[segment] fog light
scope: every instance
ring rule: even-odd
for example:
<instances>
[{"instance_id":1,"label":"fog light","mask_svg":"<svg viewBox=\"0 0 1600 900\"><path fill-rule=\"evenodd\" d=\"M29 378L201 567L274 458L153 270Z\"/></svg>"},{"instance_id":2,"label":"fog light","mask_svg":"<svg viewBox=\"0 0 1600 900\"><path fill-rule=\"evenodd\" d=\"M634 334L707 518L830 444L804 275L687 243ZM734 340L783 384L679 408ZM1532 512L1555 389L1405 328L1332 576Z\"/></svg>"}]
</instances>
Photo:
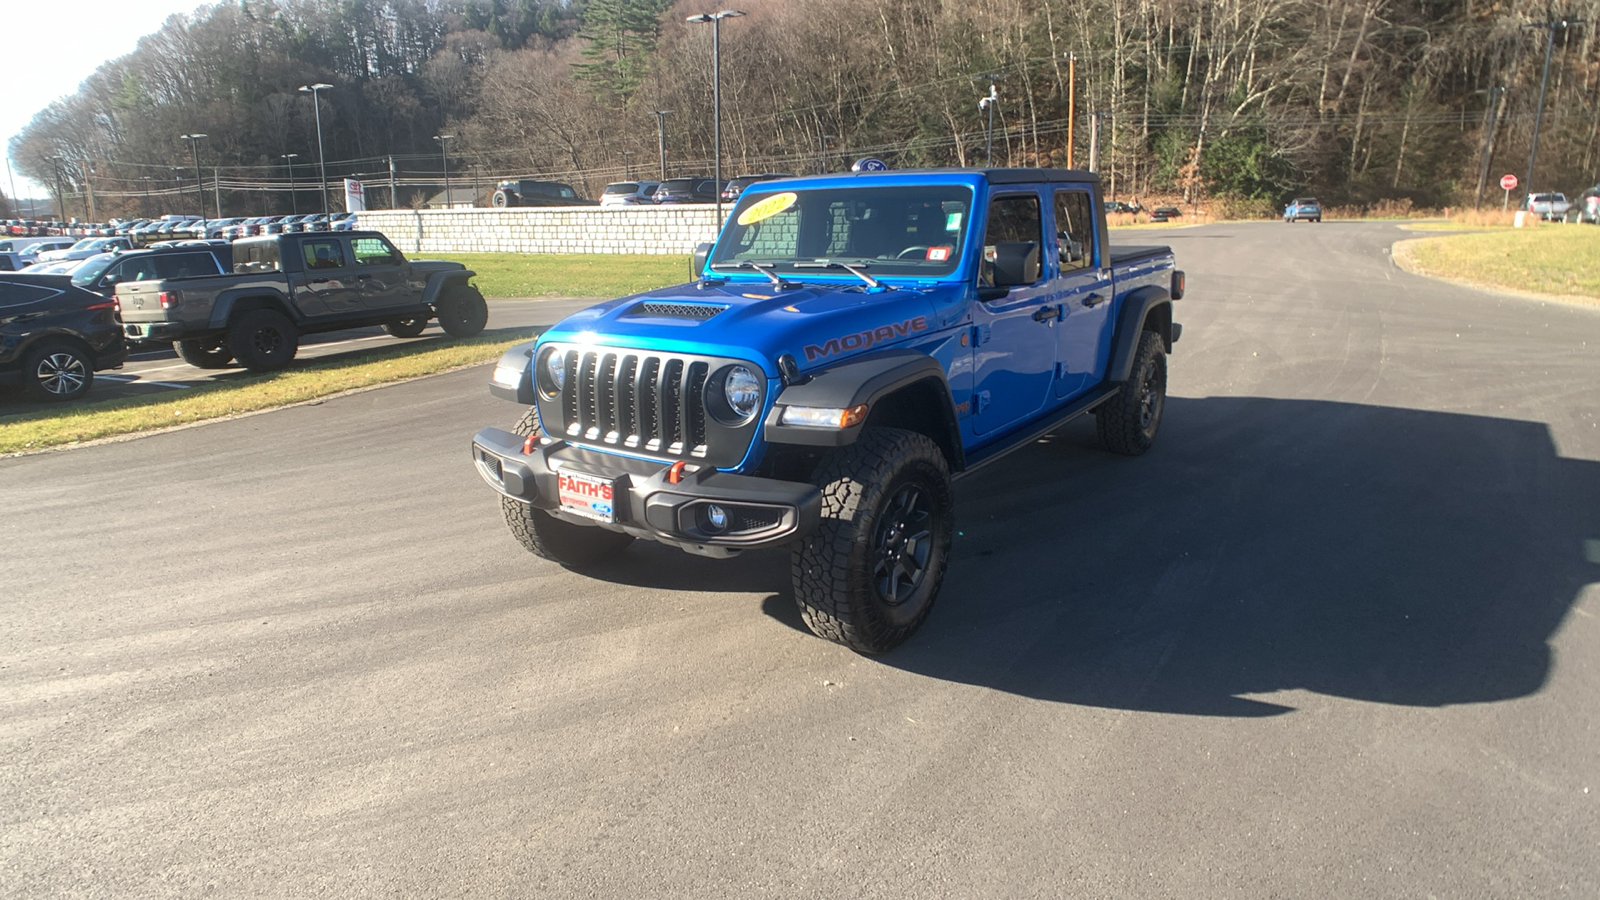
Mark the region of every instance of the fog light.
<instances>
[{"instance_id":1,"label":"fog light","mask_svg":"<svg viewBox=\"0 0 1600 900\"><path fill-rule=\"evenodd\" d=\"M712 534L720 533L727 528L728 516L723 508L712 503L705 508L705 529Z\"/></svg>"}]
</instances>

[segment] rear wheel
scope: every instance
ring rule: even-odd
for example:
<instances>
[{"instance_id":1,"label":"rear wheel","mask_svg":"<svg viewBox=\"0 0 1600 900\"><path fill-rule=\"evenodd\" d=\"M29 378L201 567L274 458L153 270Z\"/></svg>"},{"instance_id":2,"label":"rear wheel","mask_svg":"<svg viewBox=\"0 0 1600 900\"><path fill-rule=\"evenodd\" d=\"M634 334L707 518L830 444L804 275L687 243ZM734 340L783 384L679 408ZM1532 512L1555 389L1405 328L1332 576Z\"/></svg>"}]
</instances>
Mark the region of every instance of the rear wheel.
<instances>
[{"instance_id":1,"label":"rear wheel","mask_svg":"<svg viewBox=\"0 0 1600 900\"><path fill-rule=\"evenodd\" d=\"M51 341L27 353L24 363L24 387L28 394L37 399L51 401L67 401L76 399L87 393L93 382L93 362L81 346L63 341Z\"/></svg>"},{"instance_id":2,"label":"rear wheel","mask_svg":"<svg viewBox=\"0 0 1600 900\"><path fill-rule=\"evenodd\" d=\"M590 567L614 557L628 547L635 540L632 536L595 526L578 525L558 518L547 512L517 500L502 496L501 501L503 516L514 537L531 553L569 568L578 569ZM515 433L525 436L536 433L540 427L537 409L531 407L515 427Z\"/></svg>"},{"instance_id":3,"label":"rear wheel","mask_svg":"<svg viewBox=\"0 0 1600 900\"><path fill-rule=\"evenodd\" d=\"M473 337L482 332L486 325L488 312L486 302L480 292L474 287L462 285L444 289L441 297L434 305L440 327L452 337L459 338Z\"/></svg>"},{"instance_id":4,"label":"rear wheel","mask_svg":"<svg viewBox=\"0 0 1600 900\"><path fill-rule=\"evenodd\" d=\"M390 335L401 338L411 338L419 336L425 329L429 319L423 316L401 319L382 325L383 329Z\"/></svg>"},{"instance_id":5,"label":"rear wheel","mask_svg":"<svg viewBox=\"0 0 1600 900\"><path fill-rule=\"evenodd\" d=\"M1104 448L1112 452L1132 456L1140 455L1150 448L1161 422L1166 390L1166 358L1160 334L1142 330L1130 379L1116 396L1095 410L1097 435Z\"/></svg>"},{"instance_id":6,"label":"rear wheel","mask_svg":"<svg viewBox=\"0 0 1600 900\"><path fill-rule=\"evenodd\" d=\"M510 194L503 190L496 190L492 196L492 203L494 207L503 208L516 205Z\"/></svg>"},{"instance_id":7,"label":"rear wheel","mask_svg":"<svg viewBox=\"0 0 1600 900\"><path fill-rule=\"evenodd\" d=\"M239 362L253 372L273 371L286 367L296 355L298 344L298 333L293 323L282 313L269 309L249 310L240 315L230 324L227 335L227 344Z\"/></svg>"},{"instance_id":8,"label":"rear wheel","mask_svg":"<svg viewBox=\"0 0 1600 900\"><path fill-rule=\"evenodd\" d=\"M233 354L221 337L200 339L191 339L176 341L173 346L178 356L192 366L203 369L221 369L234 359Z\"/></svg>"}]
</instances>

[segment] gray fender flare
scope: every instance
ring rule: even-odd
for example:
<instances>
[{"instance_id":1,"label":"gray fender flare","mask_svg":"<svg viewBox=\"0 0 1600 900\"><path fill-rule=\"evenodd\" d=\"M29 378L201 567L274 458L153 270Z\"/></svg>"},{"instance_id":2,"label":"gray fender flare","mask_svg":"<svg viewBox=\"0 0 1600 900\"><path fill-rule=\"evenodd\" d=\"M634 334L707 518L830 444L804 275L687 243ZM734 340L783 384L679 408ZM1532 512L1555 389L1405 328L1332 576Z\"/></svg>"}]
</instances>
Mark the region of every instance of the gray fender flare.
<instances>
[{"instance_id":1,"label":"gray fender flare","mask_svg":"<svg viewBox=\"0 0 1600 900\"><path fill-rule=\"evenodd\" d=\"M445 290L458 285L467 285L476 274L473 270L451 270L433 273L429 276L424 289L423 296L424 302L430 305L434 304Z\"/></svg>"},{"instance_id":2,"label":"gray fender flare","mask_svg":"<svg viewBox=\"0 0 1600 900\"><path fill-rule=\"evenodd\" d=\"M282 293L257 287L245 288L221 292L214 301L208 324L209 329L220 330L226 329L235 308L246 301L250 301L252 307L268 307L276 309L298 324L300 317L296 315L292 305Z\"/></svg>"},{"instance_id":3,"label":"gray fender flare","mask_svg":"<svg viewBox=\"0 0 1600 900\"><path fill-rule=\"evenodd\" d=\"M1107 374L1107 382L1124 383L1129 380L1141 333L1147 320L1155 316L1152 329L1161 336L1165 349L1170 352L1173 339L1170 295L1165 289L1154 286L1146 286L1133 291L1123 300L1117 322Z\"/></svg>"},{"instance_id":4,"label":"gray fender flare","mask_svg":"<svg viewBox=\"0 0 1600 900\"><path fill-rule=\"evenodd\" d=\"M953 470L963 467L959 429L944 368L930 355L907 348L855 358L813 373L806 383L789 385L782 390L763 424L763 436L767 443L827 447L852 445L866 425L873 422L881 401L901 393L916 394L915 410L923 416L923 426L940 433L929 435L949 453ZM844 429L781 424L783 406L847 409L864 404L870 406L865 422Z\"/></svg>"}]
</instances>

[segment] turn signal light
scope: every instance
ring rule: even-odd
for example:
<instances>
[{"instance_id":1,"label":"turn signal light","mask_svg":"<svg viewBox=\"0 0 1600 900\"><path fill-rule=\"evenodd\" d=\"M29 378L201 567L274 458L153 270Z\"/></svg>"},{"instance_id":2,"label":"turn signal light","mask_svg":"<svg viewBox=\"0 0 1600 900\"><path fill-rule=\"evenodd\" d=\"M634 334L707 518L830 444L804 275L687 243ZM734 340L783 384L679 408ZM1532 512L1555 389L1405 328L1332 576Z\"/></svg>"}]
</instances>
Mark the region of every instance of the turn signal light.
<instances>
[{"instance_id":1,"label":"turn signal light","mask_svg":"<svg viewBox=\"0 0 1600 900\"><path fill-rule=\"evenodd\" d=\"M859 424L866 419L869 407L866 403L848 408L825 408L790 406L784 407L780 419L781 424L807 426L813 427L848 428Z\"/></svg>"}]
</instances>

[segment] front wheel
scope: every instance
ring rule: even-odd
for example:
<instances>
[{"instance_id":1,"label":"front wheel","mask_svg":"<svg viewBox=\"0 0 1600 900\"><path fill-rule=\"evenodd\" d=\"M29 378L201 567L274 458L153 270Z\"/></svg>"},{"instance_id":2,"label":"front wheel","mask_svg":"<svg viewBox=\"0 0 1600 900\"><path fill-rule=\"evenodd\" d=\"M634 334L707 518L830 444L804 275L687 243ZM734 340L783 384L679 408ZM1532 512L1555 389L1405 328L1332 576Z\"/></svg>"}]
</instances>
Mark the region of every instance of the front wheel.
<instances>
[{"instance_id":1,"label":"front wheel","mask_svg":"<svg viewBox=\"0 0 1600 900\"><path fill-rule=\"evenodd\" d=\"M948 464L938 446L924 435L898 429L876 428L865 430L854 444L831 452L821 463L812 481L822 489L822 523L791 555L791 573L796 602L807 626L817 635L864 653L883 653L908 639L927 617L940 589L947 565L953 531L954 511Z\"/></svg>"},{"instance_id":2,"label":"front wheel","mask_svg":"<svg viewBox=\"0 0 1600 900\"><path fill-rule=\"evenodd\" d=\"M1161 421L1166 391L1166 356L1160 335L1151 331L1141 331L1130 379L1115 397L1095 409L1097 435L1103 447L1112 452L1130 456L1141 455L1151 447Z\"/></svg>"},{"instance_id":3,"label":"front wheel","mask_svg":"<svg viewBox=\"0 0 1600 900\"><path fill-rule=\"evenodd\" d=\"M514 537L531 553L571 569L588 568L612 558L627 548L635 540L632 536L600 527L573 524L523 502L502 496L501 501L503 516ZM536 433L540 427L536 408L530 408L515 427L516 433L524 436Z\"/></svg>"},{"instance_id":4,"label":"front wheel","mask_svg":"<svg viewBox=\"0 0 1600 900\"><path fill-rule=\"evenodd\" d=\"M451 337L460 338L472 337L482 332L487 323L488 312L486 302L478 290L470 286L457 286L445 290L435 306L439 326Z\"/></svg>"},{"instance_id":5,"label":"front wheel","mask_svg":"<svg viewBox=\"0 0 1600 900\"><path fill-rule=\"evenodd\" d=\"M233 354L223 339L217 337L209 339L187 339L174 342L174 348L177 354L184 362L201 369L221 369L234 359Z\"/></svg>"}]
</instances>

